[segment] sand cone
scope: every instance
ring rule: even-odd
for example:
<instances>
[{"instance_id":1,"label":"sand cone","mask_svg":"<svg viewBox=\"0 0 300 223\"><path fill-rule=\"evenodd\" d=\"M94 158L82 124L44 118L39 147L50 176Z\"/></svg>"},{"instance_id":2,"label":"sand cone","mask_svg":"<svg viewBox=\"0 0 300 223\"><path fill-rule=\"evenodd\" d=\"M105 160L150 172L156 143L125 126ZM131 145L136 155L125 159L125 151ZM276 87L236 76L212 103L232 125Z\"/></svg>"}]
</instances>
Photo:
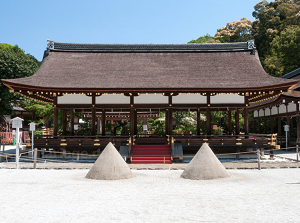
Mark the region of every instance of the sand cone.
<instances>
[{"instance_id":1,"label":"sand cone","mask_svg":"<svg viewBox=\"0 0 300 223\"><path fill-rule=\"evenodd\" d=\"M85 177L90 179L105 180L111 180L126 179L134 177L134 176L126 162L124 160L116 149L110 141L98 158L95 163Z\"/></svg>"},{"instance_id":2,"label":"sand cone","mask_svg":"<svg viewBox=\"0 0 300 223\"><path fill-rule=\"evenodd\" d=\"M206 180L211 179L224 178L229 177L229 175L226 170L225 168L216 156L208 145L207 143L204 143L191 161L180 176L183 178L195 180Z\"/></svg>"}]
</instances>

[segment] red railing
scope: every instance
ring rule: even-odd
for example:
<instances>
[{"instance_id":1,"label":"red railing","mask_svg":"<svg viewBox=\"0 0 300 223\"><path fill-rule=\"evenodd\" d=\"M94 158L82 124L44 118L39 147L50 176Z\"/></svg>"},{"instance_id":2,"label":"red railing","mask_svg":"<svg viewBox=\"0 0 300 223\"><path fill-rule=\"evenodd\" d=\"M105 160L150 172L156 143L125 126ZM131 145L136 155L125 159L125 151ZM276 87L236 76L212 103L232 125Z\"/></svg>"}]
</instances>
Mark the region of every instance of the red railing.
<instances>
[{"instance_id":1,"label":"red railing","mask_svg":"<svg viewBox=\"0 0 300 223\"><path fill-rule=\"evenodd\" d=\"M14 136L12 132L0 132L0 138L1 136L3 137L1 141L2 144L13 144L13 138L15 138L15 134ZM20 132L19 133L19 142L22 143L26 143L26 139L29 134L29 132L27 131L22 131Z\"/></svg>"}]
</instances>

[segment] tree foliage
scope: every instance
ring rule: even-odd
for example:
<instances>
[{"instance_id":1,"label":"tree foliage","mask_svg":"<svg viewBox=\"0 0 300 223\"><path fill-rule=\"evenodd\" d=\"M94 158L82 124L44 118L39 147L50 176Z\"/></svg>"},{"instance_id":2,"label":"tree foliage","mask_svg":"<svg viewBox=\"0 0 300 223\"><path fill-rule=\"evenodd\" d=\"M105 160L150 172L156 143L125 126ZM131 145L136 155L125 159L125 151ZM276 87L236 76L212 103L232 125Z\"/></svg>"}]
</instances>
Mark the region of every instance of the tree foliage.
<instances>
[{"instance_id":1,"label":"tree foliage","mask_svg":"<svg viewBox=\"0 0 300 223\"><path fill-rule=\"evenodd\" d=\"M208 34L207 34L203 36L200 36L198 39L189 41L188 43L207 43L214 42L214 37Z\"/></svg>"},{"instance_id":2,"label":"tree foliage","mask_svg":"<svg viewBox=\"0 0 300 223\"><path fill-rule=\"evenodd\" d=\"M244 17L245 18L241 18L241 20L230 22L227 23L227 25L218 30L216 34L215 35L215 39L219 40L221 42L244 42L249 40L252 39L252 22L246 18Z\"/></svg>"},{"instance_id":3,"label":"tree foliage","mask_svg":"<svg viewBox=\"0 0 300 223\"><path fill-rule=\"evenodd\" d=\"M40 64L40 62L33 57L33 56L29 54L25 54L24 51L17 46L12 46L8 44L0 44L0 79L5 79L20 78L30 76L36 72ZM0 82L0 115L8 114L12 114L13 110L12 109L12 103L13 103L19 100L19 96L13 93L9 93L9 89Z\"/></svg>"},{"instance_id":4,"label":"tree foliage","mask_svg":"<svg viewBox=\"0 0 300 223\"><path fill-rule=\"evenodd\" d=\"M208 34L201 36L197 39L196 40L192 40L187 43L219 43L240 42L247 41L251 39L252 39L252 22L246 18L241 18L241 20L230 22L227 23L227 25L217 30L217 32L214 37Z\"/></svg>"},{"instance_id":5,"label":"tree foliage","mask_svg":"<svg viewBox=\"0 0 300 223\"><path fill-rule=\"evenodd\" d=\"M298 55L300 50L299 39L300 17L300 0L277 0L270 2L263 0L255 5L253 15L256 19L253 23L253 34L260 58L265 69L270 75L280 76L293 70L299 67L300 63Z\"/></svg>"},{"instance_id":6,"label":"tree foliage","mask_svg":"<svg viewBox=\"0 0 300 223\"><path fill-rule=\"evenodd\" d=\"M23 98L22 99L19 103L19 106L23 108L28 112L30 112L33 116L33 122L40 124L41 120L40 121L39 117L43 117L44 121L42 123L46 125L47 120L51 119L53 116L53 106L50 104L36 101L31 99Z\"/></svg>"}]
</instances>

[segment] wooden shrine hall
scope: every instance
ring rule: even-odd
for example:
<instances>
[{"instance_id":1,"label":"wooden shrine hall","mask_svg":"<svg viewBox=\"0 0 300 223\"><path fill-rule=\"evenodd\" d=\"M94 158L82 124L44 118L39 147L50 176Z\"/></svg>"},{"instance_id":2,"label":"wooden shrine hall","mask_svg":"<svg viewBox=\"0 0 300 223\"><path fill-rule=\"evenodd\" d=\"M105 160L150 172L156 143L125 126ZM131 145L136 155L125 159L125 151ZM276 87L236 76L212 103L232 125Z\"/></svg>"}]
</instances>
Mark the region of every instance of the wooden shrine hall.
<instances>
[{"instance_id":1,"label":"wooden shrine hall","mask_svg":"<svg viewBox=\"0 0 300 223\"><path fill-rule=\"evenodd\" d=\"M243 111L244 117L245 135L249 135L248 109L251 103L274 98L290 90L298 81L273 77L268 75L261 66L258 55L254 46L254 41L231 43L183 44L85 44L63 43L48 40L47 49L44 54L44 58L38 71L30 77L14 79L6 79L1 81L12 91L29 98L53 104L54 108L54 138L58 132L58 110L89 110L92 118L91 133L97 137L96 120L97 114L101 116L101 122L105 123L106 111L128 112L130 121L130 137L137 135L137 115L139 111L165 111L166 133L168 137L172 136L172 112L180 110L197 111L197 135L200 140L200 111L206 111L206 137L211 135L211 111L235 111L238 124L239 112ZM101 136L106 137L105 125L102 125ZM71 132L74 131L74 123L71 119ZM239 134L239 127L237 123L236 130Z\"/></svg>"},{"instance_id":2,"label":"wooden shrine hall","mask_svg":"<svg viewBox=\"0 0 300 223\"><path fill-rule=\"evenodd\" d=\"M300 115L299 111L300 95L300 85L299 83L290 90L274 98L254 103L249 107L249 111L253 111L253 123L254 129L258 129L258 133L278 133L278 140L281 144L285 144L285 138L284 125L289 125L289 130L287 136L288 142L288 146L293 146L300 143ZM300 68L297 69L280 77L282 78L299 81L300 77ZM269 125L266 123L269 122Z\"/></svg>"}]
</instances>

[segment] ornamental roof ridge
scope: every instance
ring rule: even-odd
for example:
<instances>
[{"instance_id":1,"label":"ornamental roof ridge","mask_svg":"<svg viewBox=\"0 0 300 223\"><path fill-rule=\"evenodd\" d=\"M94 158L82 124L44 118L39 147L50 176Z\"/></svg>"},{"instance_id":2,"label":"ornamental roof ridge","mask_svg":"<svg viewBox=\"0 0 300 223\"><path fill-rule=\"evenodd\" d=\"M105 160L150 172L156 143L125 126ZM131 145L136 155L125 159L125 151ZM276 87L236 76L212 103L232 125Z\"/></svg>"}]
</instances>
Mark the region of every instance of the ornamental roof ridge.
<instances>
[{"instance_id":1,"label":"ornamental roof ridge","mask_svg":"<svg viewBox=\"0 0 300 223\"><path fill-rule=\"evenodd\" d=\"M254 39L246 42L226 43L206 43L200 44L196 43L186 44L102 44L80 43L66 43L56 42L51 40L47 40L48 42L47 46L47 50L52 51L80 51L89 52L87 51L94 52L154 52L152 51L159 52L168 52L173 51L177 52L184 51L182 52L189 51L235 51L251 51L255 50L254 43Z\"/></svg>"}]
</instances>

